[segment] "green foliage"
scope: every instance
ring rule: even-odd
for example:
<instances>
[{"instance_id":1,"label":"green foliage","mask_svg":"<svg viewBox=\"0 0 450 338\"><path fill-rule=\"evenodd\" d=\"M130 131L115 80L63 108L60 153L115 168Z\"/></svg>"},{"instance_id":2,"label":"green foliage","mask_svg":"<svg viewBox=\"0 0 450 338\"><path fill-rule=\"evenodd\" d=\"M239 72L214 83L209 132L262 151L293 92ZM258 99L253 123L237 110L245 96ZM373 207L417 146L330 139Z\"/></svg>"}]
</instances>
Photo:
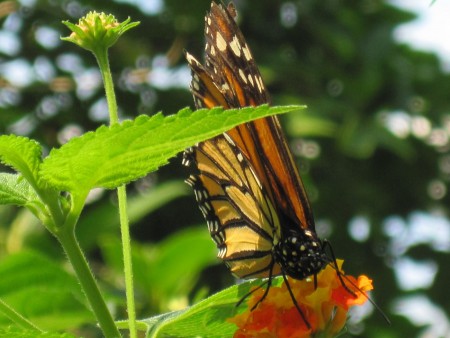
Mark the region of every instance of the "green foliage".
<instances>
[{"instance_id":1,"label":"green foliage","mask_svg":"<svg viewBox=\"0 0 450 338\"><path fill-rule=\"evenodd\" d=\"M225 112L222 108L193 112L186 108L174 116L165 117L160 114L150 117L145 116L110 127L101 127L78 138L74 138L59 149L51 151L49 156L42 160L41 147L33 140L13 135L0 136L0 158L3 163L17 170L20 174L0 174L0 203L24 206L31 210L59 240L75 270L82 286L101 325L106 321L100 316L109 315L77 244L73 232L87 193L95 187L114 188L144 176L167 162L169 158L194 143L210 138L246 121L303 108L299 106L275 107L262 106L257 108L236 109ZM14 288L14 294L5 289L3 299L11 304L14 310L9 312L13 317L16 312L29 315L42 326L54 330L77 326L91 319L91 315L71 294L78 285L75 280L71 283L54 278L49 289L42 288L38 281L54 277L55 266L46 262L39 262L37 257L13 260L14 256L9 256L9 260L4 260L0 275L9 277L2 280L4 287ZM141 271L153 271L154 275L142 275L137 280L143 288L152 290L153 294L150 298L159 298L162 303L172 297L180 297L190 291L201 270L211 262L212 255L205 255L205 250L211 252L210 240L207 246L199 245L207 239L206 233L199 236L198 232L190 232L169 240L148 260L142 251L134 251L134 260ZM113 240L102 242L102 248L107 262L119 270L122 266L123 257L119 254L123 243ZM193 241L197 244L191 254L198 259L187 258L180 261L184 251ZM35 297L32 307L26 300L38 292L41 297ZM164 284L157 283L163 273L167 277ZM58 321L51 315L48 306L58 314ZM166 197L170 199L180 193L172 191ZM71 197L56 192L70 191ZM16 288L25 283L27 288ZM181 262L184 269L177 268ZM26 303L28 313L23 311ZM44 264L47 270L41 269ZM32 264L33 269L26 266Z\"/></svg>"},{"instance_id":2,"label":"green foliage","mask_svg":"<svg viewBox=\"0 0 450 338\"><path fill-rule=\"evenodd\" d=\"M448 192L448 144L435 145L433 134L447 136L448 125L450 75L443 71L442 62L432 53L416 50L395 40L394 31L399 25L412 21L416 16L397 8L387 1L353 1L259 2L244 0L237 3L239 21L275 104L308 104L308 114L289 114L281 119L298 157L299 167L318 221L318 231L330 240L337 255L346 258L347 272L366 272L375 282L374 298L395 324L389 327L375 314L366 321L364 333L349 327L349 336L394 337L415 336L419 330L432 330L431 324L415 323L391 312L395 300L419 293L428 297L444 315L449 316L450 299L446 294L448 279L448 253L445 247L422 242L407 248L413 228L410 214L419 211L433 211L447 218L450 199ZM184 47L200 57L204 48L203 17L209 5L203 1L165 1L163 10L149 13L144 6L115 2L81 1L79 7L56 1L39 1L31 3L9 2L2 20L2 31L16 38L18 43L2 45L2 66L0 70L0 134L14 133L28 137L14 140L25 147L9 161L21 166L22 175L1 173L0 201L27 207L42 219L48 219L47 195L37 194L35 189L46 189L34 175L39 175L41 151L33 139L44 145L44 150L58 147L72 130L94 130L104 122L103 93L92 70L96 65L93 56L58 40L68 32L60 20L75 18L85 8L115 13L141 21L140 26L128 32L110 49L120 111L123 117L131 118L144 113L152 115L159 111L173 112L193 102L187 87L187 68L181 54ZM151 266L149 254L159 241L187 226L203 222L192 197L186 198L181 182L188 174L176 160L145 179L148 187L135 182L129 186L133 236L140 243L135 248L145 270ZM78 224L77 233L111 306L123 314L123 287L117 274L116 259L102 260L109 250L98 245L107 245L117 230L117 218L113 193L103 192L99 200L84 209ZM0 263L17 250L26 250L31 247L55 258L54 263L64 267L63 254L52 236L45 233L13 206L0 206ZM415 262L432 262L438 271L432 283L422 288L406 291L399 286L395 263L405 258ZM410 124L421 117L433 133L419 136L411 132L399 138L387 127L386 118L393 112L403 112ZM215 288L230 284L229 272L223 270L206 270L196 284L184 290ZM364 217L369 222L370 234L366 240L356 241L348 231L351 220ZM390 237L385 230L391 218L403 220L401 236ZM4 337L40 335L9 327L10 321L0 332ZM153 313L164 300L148 306L151 290L145 291L141 314ZM9 73L13 64L21 64L27 80L21 82ZM426 235L446 238L435 221L426 226ZM442 197L433 197L432 183L438 181L445 188ZM58 192L56 200L66 208L71 202ZM304 142L315 146L315 157L301 147ZM139 291L144 284L146 272L138 270ZM434 10L442 2L432 1ZM94 180L107 179L100 174Z\"/></svg>"},{"instance_id":3,"label":"green foliage","mask_svg":"<svg viewBox=\"0 0 450 338\"><path fill-rule=\"evenodd\" d=\"M40 204L38 196L33 188L28 181L24 179L21 175L17 174L0 173L0 204L11 204L21 206L26 206L31 209L35 211L36 209L32 204Z\"/></svg>"},{"instance_id":4,"label":"green foliage","mask_svg":"<svg viewBox=\"0 0 450 338\"><path fill-rule=\"evenodd\" d=\"M77 279L65 271L58 262L52 260L36 252L23 251L17 254L8 256L0 262L0 296L6 303L44 329L49 330L58 330L77 327L81 324L93 322L93 315L84 303L84 297ZM5 328L11 325L11 321L0 315L0 328Z\"/></svg>"},{"instance_id":5,"label":"green foliage","mask_svg":"<svg viewBox=\"0 0 450 338\"><path fill-rule=\"evenodd\" d=\"M27 138L13 135L2 135L0 138L0 159L2 163L10 166L20 173L32 184L36 184L38 180L36 176L38 172L41 163L42 149L38 142Z\"/></svg>"}]
</instances>

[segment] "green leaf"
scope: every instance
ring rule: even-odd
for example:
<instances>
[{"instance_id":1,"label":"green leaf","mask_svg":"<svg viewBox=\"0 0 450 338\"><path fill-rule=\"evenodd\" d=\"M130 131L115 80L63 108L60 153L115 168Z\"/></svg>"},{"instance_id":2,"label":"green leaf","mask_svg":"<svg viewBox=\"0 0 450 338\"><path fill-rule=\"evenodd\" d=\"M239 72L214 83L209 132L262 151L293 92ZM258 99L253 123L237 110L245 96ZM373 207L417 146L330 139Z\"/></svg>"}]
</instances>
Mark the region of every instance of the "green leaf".
<instances>
[{"instance_id":1,"label":"green leaf","mask_svg":"<svg viewBox=\"0 0 450 338\"><path fill-rule=\"evenodd\" d=\"M0 262L0 296L6 303L38 326L44 329L57 330L76 327L81 324L94 322L93 316L83 303L84 297L78 282L75 277L67 273L59 264L36 252L28 252L24 251L18 254L8 256ZM0 327L11 326L11 321L0 313Z\"/></svg>"},{"instance_id":2,"label":"green leaf","mask_svg":"<svg viewBox=\"0 0 450 338\"><path fill-rule=\"evenodd\" d=\"M42 159L42 150L40 144L35 141L22 136L10 135L2 135L0 138L0 158L1 162L13 168L20 173L31 183L38 183L37 175Z\"/></svg>"},{"instance_id":3,"label":"green leaf","mask_svg":"<svg viewBox=\"0 0 450 338\"><path fill-rule=\"evenodd\" d=\"M40 201L35 191L28 182L21 175L17 174L0 173L0 204L12 204L20 206L26 206L30 203L36 203Z\"/></svg>"},{"instance_id":4,"label":"green leaf","mask_svg":"<svg viewBox=\"0 0 450 338\"><path fill-rule=\"evenodd\" d=\"M41 175L48 182L60 190L83 194L95 187L114 188L139 178L167 163L169 159L186 148L196 143L218 135L242 123L255 119L271 115L284 113L305 108L301 106L270 107L264 106L230 110L225 111L221 108L193 112L188 108L181 110L178 114L166 117L159 113L152 117L141 116L132 121L128 121L109 127L102 126L94 132L89 132L78 138L73 139L59 149L54 149L44 161L41 167Z\"/></svg>"}]
</instances>

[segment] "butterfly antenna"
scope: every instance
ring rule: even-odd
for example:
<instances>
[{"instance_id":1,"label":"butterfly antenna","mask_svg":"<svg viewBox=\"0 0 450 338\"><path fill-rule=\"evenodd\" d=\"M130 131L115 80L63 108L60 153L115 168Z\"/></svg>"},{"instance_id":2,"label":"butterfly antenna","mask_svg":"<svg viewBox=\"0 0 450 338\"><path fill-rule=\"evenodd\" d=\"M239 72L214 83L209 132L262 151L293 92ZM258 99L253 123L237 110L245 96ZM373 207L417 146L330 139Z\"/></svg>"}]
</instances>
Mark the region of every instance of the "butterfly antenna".
<instances>
[{"instance_id":1,"label":"butterfly antenna","mask_svg":"<svg viewBox=\"0 0 450 338\"><path fill-rule=\"evenodd\" d=\"M387 322L390 326L391 322L388 317L380 307L370 298L366 292L362 290L351 280L340 271L338 267L336 257L334 253L333 249L330 243L325 239L323 243L324 245L324 249L328 246L332 259L330 262L332 267L335 269L342 286L351 294L356 297L355 292L349 288L345 282L346 281L351 285L357 290L363 294L365 298L369 301L380 314L386 322Z\"/></svg>"}]
</instances>

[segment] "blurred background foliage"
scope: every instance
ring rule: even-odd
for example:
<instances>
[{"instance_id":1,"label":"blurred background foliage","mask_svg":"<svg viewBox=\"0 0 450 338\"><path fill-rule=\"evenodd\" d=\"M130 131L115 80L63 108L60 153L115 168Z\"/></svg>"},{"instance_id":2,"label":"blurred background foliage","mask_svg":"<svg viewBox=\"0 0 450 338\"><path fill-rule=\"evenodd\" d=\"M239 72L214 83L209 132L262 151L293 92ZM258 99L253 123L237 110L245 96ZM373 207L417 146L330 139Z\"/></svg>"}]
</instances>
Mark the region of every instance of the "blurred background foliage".
<instances>
[{"instance_id":1,"label":"blurred background foliage","mask_svg":"<svg viewBox=\"0 0 450 338\"><path fill-rule=\"evenodd\" d=\"M336 255L345 259L345 271L351 274L366 273L374 279L373 298L392 320L391 327L369 306L354 314L347 335L365 337L448 337L450 300L447 294L449 275L447 270L450 236L448 183L450 178L450 102L449 97L450 77L435 54L415 50L394 40L395 27L414 19L414 15L381 0L326 0L260 1L236 0L238 20L256 59L275 104L308 104L308 114L290 114L282 118L315 212L318 233L331 241ZM61 20L76 21L90 10L112 13L120 20L130 17L142 24L125 34L110 51L120 113L123 119L161 111L170 114L194 103L188 90L190 74L183 56L183 48L200 57L204 51L203 18L210 0L93 1L7 0L0 3L0 132L24 135L40 141L47 150L59 146L68 139L107 123L108 116L100 77L93 56L74 45L60 41L59 37L69 35ZM182 308L235 282L227 270L215 257L216 251L191 192L182 181L189 175L178 156L164 168L129 186L138 312L140 317ZM88 336L92 319L57 243L28 212L11 207L1 207L0 214L0 296L43 327L51 329L73 328L77 334ZM115 191L94 190L78 227L78 235L117 318L125 318L124 297ZM38 291L50 294L48 304L34 304L30 295ZM8 325L7 319L0 316L0 325ZM42 267L54 266L52 275Z\"/></svg>"}]
</instances>

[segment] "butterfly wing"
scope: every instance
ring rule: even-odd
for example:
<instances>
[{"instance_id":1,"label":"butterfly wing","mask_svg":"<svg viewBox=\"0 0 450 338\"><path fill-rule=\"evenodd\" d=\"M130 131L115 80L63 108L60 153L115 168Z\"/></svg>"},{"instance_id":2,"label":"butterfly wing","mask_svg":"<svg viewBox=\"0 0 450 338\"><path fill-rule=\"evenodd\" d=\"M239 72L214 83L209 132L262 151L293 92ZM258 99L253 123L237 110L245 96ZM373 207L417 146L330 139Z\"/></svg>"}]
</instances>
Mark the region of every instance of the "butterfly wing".
<instances>
[{"instance_id":1,"label":"butterfly wing","mask_svg":"<svg viewBox=\"0 0 450 338\"><path fill-rule=\"evenodd\" d=\"M262 80L261 75L243 35L234 20L235 10L229 6L227 10L223 6L213 3L210 10L205 19L206 53L205 72L210 75L210 80L218 91L223 94L222 100L204 101L206 107L210 108L217 105L227 108L254 106L270 102L270 98ZM299 175L293 158L277 117L269 117L238 126L227 133L241 150L250 160L265 187L273 187L268 191L273 201L277 201L278 209L292 222L305 229L315 230L313 216L306 193Z\"/></svg>"},{"instance_id":2,"label":"butterfly wing","mask_svg":"<svg viewBox=\"0 0 450 338\"><path fill-rule=\"evenodd\" d=\"M191 177L188 181L194 188L199 205L208 223L210 232L219 249L219 255L237 277L269 277L282 273L301 279L314 273L321 268L322 254L319 241L316 237L312 213L304 188L295 166L293 158L276 117L269 117L241 125L216 138L200 143L185 154L185 165L194 161L201 175ZM234 6L228 8L212 3L210 12L205 17L206 57L204 68L191 54L186 54L192 73L191 89L193 93L196 106L210 108L216 106L231 108L260 105L270 101L267 92L248 46L233 18L235 14Z\"/></svg>"}]
</instances>

